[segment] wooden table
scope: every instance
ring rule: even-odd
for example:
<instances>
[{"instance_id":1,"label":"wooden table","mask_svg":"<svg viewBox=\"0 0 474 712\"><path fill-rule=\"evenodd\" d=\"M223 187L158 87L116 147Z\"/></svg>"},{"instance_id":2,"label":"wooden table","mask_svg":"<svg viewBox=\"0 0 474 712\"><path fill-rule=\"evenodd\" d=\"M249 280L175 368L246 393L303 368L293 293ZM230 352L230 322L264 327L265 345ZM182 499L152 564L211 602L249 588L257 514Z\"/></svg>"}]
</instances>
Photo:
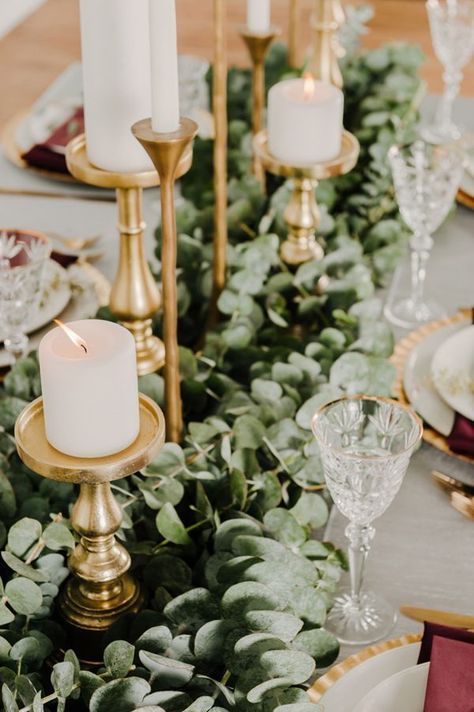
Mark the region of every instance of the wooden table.
<instances>
[{"instance_id":1,"label":"wooden table","mask_svg":"<svg viewBox=\"0 0 474 712\"><path fill-rule=\"evenodd\" d=\"M15 113L28 107L67 65L80 57L78 6L77 0L49 0L31 16L0 41L0 69L2 76L2 100L0 104L0 127ZM427 61L423 69L423 76L428 82L430 91L435 93L441 91L441 67L433 56L424 0L370 0L375 9L375 16L371 24L371 33L364 38L366 46L375 47L387 41L404 40L420 44L427 55ZM179 42L181 51L198 54L210 57L212 53L210 42L212 21L212 0L177 0L179 19ZM229 63L245 64L247 60L246 52L238 35L238 28L245 16L245 0L227 0ZM309 17L313 0L300 0L301 54L310 42ZM273 21L287 31L288 0L272 0ZM465 74L462 93L474 95L474 70L472 62Z\"/></svg>"}]
</instances>

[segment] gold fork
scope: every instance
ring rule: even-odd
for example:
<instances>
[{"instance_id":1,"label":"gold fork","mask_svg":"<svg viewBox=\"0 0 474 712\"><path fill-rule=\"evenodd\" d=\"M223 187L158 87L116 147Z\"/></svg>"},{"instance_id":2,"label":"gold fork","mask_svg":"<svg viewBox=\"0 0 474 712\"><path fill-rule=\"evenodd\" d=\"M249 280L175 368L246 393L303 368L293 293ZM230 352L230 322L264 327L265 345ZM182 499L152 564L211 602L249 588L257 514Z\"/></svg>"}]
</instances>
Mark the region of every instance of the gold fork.
<instances>
[{"instance_id":1,"label":"gold fork","mask_svg":"<svg viewBox=\"0 0 474 712\"><path fill-rule=\"evenodd\" d=\"M58 233L49 231L47 234L55 241L59 242L65 247L73 251L77 251L85 249L91 247L102 236L99 234L93 235L89 237L81 238L69 238L62 235Z\"/></svg>"}]
</instances>

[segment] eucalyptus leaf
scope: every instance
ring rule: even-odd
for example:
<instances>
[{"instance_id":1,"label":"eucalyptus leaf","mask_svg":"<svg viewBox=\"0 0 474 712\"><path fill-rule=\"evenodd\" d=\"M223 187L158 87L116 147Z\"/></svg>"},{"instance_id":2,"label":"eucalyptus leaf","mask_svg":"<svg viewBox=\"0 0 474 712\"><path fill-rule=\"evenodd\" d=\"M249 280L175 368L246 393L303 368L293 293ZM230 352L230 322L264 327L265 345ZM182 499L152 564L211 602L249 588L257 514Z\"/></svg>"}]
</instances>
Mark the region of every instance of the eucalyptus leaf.
<instances>
[{"instance_id":1,"label":"eucalyptus leaf","mask_svg":"<svg viewBox=\"0 0 474 712\"><path fill-rule=\"evenodd\" d=\"M5 594L8 600L9 605L18 613L25 615L32 615L38 610L42 603L43 599L42 592L38 585L29 579L23 577L19 577L9 580L5 587Z\"/></svg>"},{"instance_id":2,"label":"eucalyptus leaf","mask_svg":"<svg viewBox=\"0 0 474 712\"><path fill-rule=\"evenodd\" d=\"M104 655L104 663L113 678L120 678L125 677L132 668L135 652L135 647L128 642L119 640L111 643L105 648Z\"/></svg>"},{"instance_id":3,"label":"eucalyptus leaf","mask_svg":"<svg viewBox=\"0 0 474 712\"><path fill-rule=\"evenodd\" d=\"M139 706L143 699L150 691L150 684L145 680L138 677L129 677L125 679L114 680L99 687L94 691L90 699L89 707L91 712L128 712L132 712Z\"/></svg>"},{"instance_id":4,"label":"eucalyptus leaf","mask_svg":"<svg viewBox=\"0 0 474 712\"><path fill-rule=\"evenodd\" d=\"M160 534L166 539L176 544L187 545L191 543L191 539L187 533L185 528L174 507L170 502L166 502L156 516L156 526Z\"/></svg>"}]
</instances>

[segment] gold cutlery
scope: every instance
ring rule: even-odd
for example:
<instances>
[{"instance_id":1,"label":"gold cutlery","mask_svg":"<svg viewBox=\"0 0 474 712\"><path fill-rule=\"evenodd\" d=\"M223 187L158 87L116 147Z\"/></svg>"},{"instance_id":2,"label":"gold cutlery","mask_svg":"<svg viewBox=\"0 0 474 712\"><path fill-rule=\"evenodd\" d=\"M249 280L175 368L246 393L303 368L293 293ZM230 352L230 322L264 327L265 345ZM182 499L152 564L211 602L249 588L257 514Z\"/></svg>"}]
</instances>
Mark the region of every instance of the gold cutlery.
<instances>
[{"instance_id":1,"label":"gold cutlery","mask_svg":"<svg viewBox=\"0 0 474 712\"><path fill-rule=\"evenodd\" d=\"M467 615L427 608L411 606L401 606L400 609L401 614L418 622L428 622L470 630L474 628L474 615Z\"/></svg>"},{"instance_id":2,"label":"gold cutlery","mask_svg":"<svg viewBox=\"0 0 474 712\"><path fill-rule=\"evenodd\" d=\"M4 186L0 186L0 195L20 196L39 197L88 201L111 202L115 202L115 195L111 193L86 194L74 192L63 192L32 189L23 189Z\"/></svg>"},{"instance_id":3,"label":"gold cutlery","mask_svg":"<svg viewBox=\"0 0 474 712\"><path fill-rule=\"evenodd\" d=\"M50 231L46 232L53 241L62 243L61 244L66 248L73 251L79 251L93 246L101 236L100 234L93 235L89 237L81 238L69 238L58 233Z\"/></svg>"},{"instance_id":4,"label":"gold cutlery","mask_svg":"<svg viewBox=\"0 0 474 712\"><path fill-rule=\"evenodd\" d=\"M469 485L451 476L436 470L432 470L432 476L436 483L449 493L454 491L461 492L467 495L474 496L474 486Z\"/></svg>"},{"instance_id":5,"label":"gold cutlery","mask_svg":"<svg viewBox=\"0 0 474 712\"><path fill-rule=\"evenodd\" d=\"M453 490L450 497L451 501L451 505L459 512L468 518L474 520L474 497L470 494L455 490Z\"/></svg>"}]
</instances>

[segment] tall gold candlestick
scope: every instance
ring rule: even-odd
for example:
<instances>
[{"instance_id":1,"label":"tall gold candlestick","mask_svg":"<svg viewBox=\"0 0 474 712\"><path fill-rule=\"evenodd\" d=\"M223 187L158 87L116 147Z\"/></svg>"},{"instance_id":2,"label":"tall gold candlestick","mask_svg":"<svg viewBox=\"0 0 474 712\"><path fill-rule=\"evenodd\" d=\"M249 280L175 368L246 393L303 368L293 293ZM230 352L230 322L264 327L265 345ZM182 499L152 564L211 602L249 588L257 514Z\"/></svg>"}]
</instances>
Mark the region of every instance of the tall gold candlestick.
<instances>
[{"instance_id":1,"label":"tall gold candlestick","mask_svg":"<svg viewBox=\"0 0 474 712\"><path fill-rule=\"evenodd\" d=\"M289 11L288 34L288 63L290 67L295 68L298 66L297 49L298 27L298 0L289 0Z\"/></svg>"},{"instance_id":2,"label":"tall gold candlestick","mask_svg":"<svg viewBox=\"0 0 474 712\"><path fill-rule=\"evenodd\" d=\"M34 401L20 413L15 426L15 439L19 455L25 464L36 473L48 479L81 485L79 495L71 513L71 523L80 538L69 558L68 564L72 574L61 589L58 601L59 610L69 634L69 643L84 661L101 661L103 634L124 613L137 612L142 606L144 597L139 584L128 572L130 565L130 554L116 539L115 534L122 523L122 511L111 491L110 482L128 476L147 465L158 453L164 443L165 427L163 414L156 404L144 395L140 395L140 432L134 443L120 453L100 458L81 458L65 455L51 446L46 438L42 397Z\"/></svg>"},{"instance_id":3,"label":"tall gold candlestick","mask_svg":"<svg viewBox=\"0 0 474 712\"><path fill-rule=\"evenodd\" d=\"M142 189L159 185L159 175L153 170L136 173L116 173L97 168L88 161L85 135L79 135L67 145L66 159L69 170L80 181L95 186L115 189L118 209L118 228L120 236L119 261L118 270L112 288L110 298L110 308L112 312L124 326L130 330L135 339L138 375L142 375L154 372L162 367L165 361L165 350L163 342L152 334L152 318L161 307L161 295L147 263L144 247L144 233L145 225L142 215ZM183 158L179 168L180 176L190 168L192 155L188 153Z\"/></svg>"},{"instance_id":4,"label":"tall gold candlestick","mask_svg":"<svg viewBox=\"0 0 474 712\"><path fill-rule=\"evenodd\" d=\"M164 372L165 378L165 404L167 439L176 443L181 440L183 425L179 369L177 287L176 271L177 241L176 220L174 198L174 185L180 163L190 148L198 129L197 123L187 118L182 118L179 129L170 133L157 133L152 130L150 118L142 120L132 125L132 132L148 153L156 168L160 177L161 193L162 276L163 294L163 326L166 357Z\"/></svg>"},{"instance_id":5,"label":"tall gold candlestick","mask_svg":"<svg viewBox=\"0 0 474 712\"><path fill-rule=\"evenodd\" d=\"M254 138L254 149L266 170L276 175L292 179L293 189L291 197L283 215L288 227L288 235L281 247L281 258L287 264L296 266L310 260L320 260L324 255L323 249L317 240L316 235L320 220L320 215L315 196L315 190L320 180L345 174L356 165L360 149L357 139L347 131L343 132L340 154L333 159L312 164L293 166L285 163L269 152L267 131L262 131Z\"/></svg>"},{"instance_id":6,"label":"tall gold candlestick","mask_svg":"<svg viewBox=\"0 0 474 712\"><path fill-rule=\"evenodd\" d=\"M225 0L213 0L214 28L213 96L213 108L215 131L214 147L213 152L215 209L214 220L213 259L213 296L211 308L211 317L220 293L225 286L226 278L228 232L227 223L227 139L228 135L227 112L227 69L225 27Z\"/></svg>"},{"instance_id":7,"label":"tall gold candlestick","mask_svg":"<svg viewBox=\"0 0 474 712\"><path fill-rule=\"evenodd\" d=\"M243 27L240 32L242 38L246 45L250 55L252 63L252 132L254 137L263 127L263 113L265 105L265 58L269 48L275 37L280 34L279 28L273 27L266 33L256 33L249 31L247 27ZM255 176L263 182L264 178L264 172L260 162L254 152L253 163L253 171Z\"/></svg>"},{"instance_id":8,"label":"tall gold candlestick","mask_svg":"<svg viewBox=\"0 0 474 712\"><path fill-rule=\"evenodd\" d=\"M340 88L343 88L343 80L338 61L344 53L340 45L337 34L340 27L344 24L345 16L340 0L315 0L311 22L314 38L308 69L315 78L332 84Z\"/></svg>"}]
</instances>

